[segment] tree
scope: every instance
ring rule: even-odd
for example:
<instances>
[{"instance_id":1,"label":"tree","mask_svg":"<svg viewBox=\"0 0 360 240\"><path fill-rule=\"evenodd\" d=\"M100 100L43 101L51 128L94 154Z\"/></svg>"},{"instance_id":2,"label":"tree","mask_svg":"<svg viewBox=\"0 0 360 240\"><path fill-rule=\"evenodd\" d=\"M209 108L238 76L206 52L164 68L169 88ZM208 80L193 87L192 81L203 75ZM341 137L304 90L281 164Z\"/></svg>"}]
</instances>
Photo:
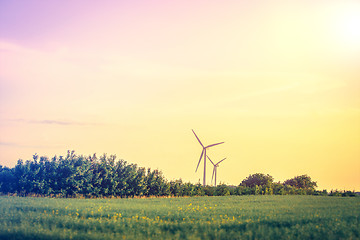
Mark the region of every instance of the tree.
<instances>
[{"instance_id":1,"label":"tree","mask_svg":"<svg viewBox=\"0 0 360 240\"><path fill-rule=\"evenodd\" d=\"M175 196L181 196L181 189L182 183L183 185L182 179L178 179L180 180L170 181L169 186L170 184L170 195Z\"/></svg>"},{"instance_id":2,"label":"tree","mask_svg":"<svg viewBox=\"0 0 360 240\"><path fill-rule=\"evenodd\" d=\"M14 192L14 188L16 183L16 180L14 175L12 169L10 169L1 165L0 166L0 192L5 193L10 193Z\"/></svg>"},{"instance_id":3,"label":"tree","mask_svg":"<svg viewBox=\"0 0 360 240\"><path fill-rule=\"evenodd\" d=\"M267 175L260 173L254 173L256 174L251 174L245 179L241 182L240 186L250 187L263 186L270 187L273 183L273 177L268 174Z\"/></svg>"},{"instance_id":4,"label":"tree","mask_svg":"<svg viewBox=\"0 0 360 240\"><path fill-rule=\"evenodd\" d=\"M306 189L315 190L315 187L317 187L317 183L316 182L311 180L310 176L306 175L300 175L302 176L297 176L291 179L286 180L284 183L284 185L293 186L291 187Z\"/></svg>"},{"instance_id":5,"label":"tree","mask_svg":"<svg viewBox=\"0 0 360 240\"><path fill-rule=\"evenodd\" d=\"M153 171L149 168L147 172L146 181L147 186L147 190L146 195L149 196L160 196L169 195L170 193L170 185L167 184L166 180L163 176L161 171L157 170L157 169Z\"/></svg>"},{"instance_id":6,"label":"tree","mask_svg":"<svg viewBox=\"0 0 360 240\"><path fill-rule=\"evenodd\" d=\"M10 194L14 193L23 196L30 194L46 196L75 197L79 196L90 197L108 197L159 196L203 196L228 195L287 194L322 194L326 196L327 192L315 192L316 182L312 181L310 177L306 175L297 176L282 183L274 183L272 175L259 173L251 174L236 187L221 184L216 187L208 186L204 187L200 184L184 183L181 179L168 182L161 171L148 169L127 162L121 159L117 160L115 155L109 156L105 154L98 159L95 155L86 157L82 155L76 155L74 151L68 151L66 156L54 157L50 159L45 156L41 156L34 154L31 160L22 161L20 158L14 168L8 168L0 165L0 194ZM355 195L350 192L345 192L341 195Z\"/></svg>"}]
</instances>

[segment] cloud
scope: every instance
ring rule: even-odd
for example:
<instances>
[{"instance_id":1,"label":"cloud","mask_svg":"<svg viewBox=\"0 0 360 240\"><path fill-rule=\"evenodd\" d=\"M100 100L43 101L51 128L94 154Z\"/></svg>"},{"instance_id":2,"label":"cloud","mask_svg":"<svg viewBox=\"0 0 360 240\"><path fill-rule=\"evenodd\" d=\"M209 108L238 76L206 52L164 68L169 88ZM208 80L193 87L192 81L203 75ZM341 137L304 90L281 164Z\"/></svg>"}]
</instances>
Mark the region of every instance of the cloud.
<instances>
[{"instance_id":1,"label":"cloud","mask_svg":"<svg viewBox=\"0 0 360 240\"><path fill-rule=\"evenodd\" d=\"M7 51L20 51L24 49L20 47L20 46L10 42L7 42L0 40L0 50Z\"/></svg>"},{"instance_id":2,"label":"cloud","mask_svg":"<svg viewBox=\"0 0 360 240\"><path fill-rule=\"evenodd\" d=\"M10 142L1 142L0 140L0 145L3 146L20 146L18 144Z\"/></svg>"},{"instance_id":3,"label":"cloud","mask_svg":"<svg viewBox=\"0 0 360 240\"><path fill-rule=\"evenodd\" d=\"M223 104L236 103L237 103L246 99L249 99L261 97L268 95L277 94L284 92L290 91L297 88L301 86L301 84L297 82L293 82L293 83L272 87L256 90L246 93L241 94L237 96L233 96L228 98L223 101Z\"/></svg>"},{"instance_id":4,"label":"cloud","mask_svg":"<svg viewBox=\"0 0 360 240\"><path fill-rule=\"evenodd\" d=\"M50 120L31 120L27 122L29 123L42 124L59 125L85 125L82 123L78 122L66 121Z\"/></svg>"},{"instance_id":5,"label":"cloud","mask_svg":"<svg viewBox=\"0 0 360 240\"><path fill-rule=\"evenodd\" d=\"M239 99L243 99L248 98L260 96L269 94L273 94L281 92L283 92L296 88L300 86L300 84L296 82L293 83L281 86L264 89L259 90L255 91L239 96Z\"/></svg>"},{"instance_id":6,"label":"cloud","mask_svg":"<svg viewBox=\"0 0 360 240\"><path fill-rule=\"evenodd\" d=\"M42 53L32 48L28 48L18 44L0 39L0 51L4 52L8 52L26 54L39 54Z\"/></svg>"},{"instance_id":7,"label":"cloud","mask_svg":"<svg viewBox=\"0 0 360 240\"><path fill-rule=\"evenodd\" d=\"M14 142L12 142L0 141L0 146L8 147L23 148L55 148L53 147L57 148L62 146L59 145L32 145L22 144Z\"/></svg>"},{"instance_id":8,"label":"cloud","mask_svg":"<svg viewBox=\"0 0 360 240\"><path fill-rule=\"evenodd\" d=\"M82 122L73 121L55 120L36 120L18 119L11 119L8 121L19 122L20 122L32 124L52 125L62 125L64 126L69 125L67 126L74 125L82 126L89 125L98 125L94 123Z\"/></svg>"}]
</instances>

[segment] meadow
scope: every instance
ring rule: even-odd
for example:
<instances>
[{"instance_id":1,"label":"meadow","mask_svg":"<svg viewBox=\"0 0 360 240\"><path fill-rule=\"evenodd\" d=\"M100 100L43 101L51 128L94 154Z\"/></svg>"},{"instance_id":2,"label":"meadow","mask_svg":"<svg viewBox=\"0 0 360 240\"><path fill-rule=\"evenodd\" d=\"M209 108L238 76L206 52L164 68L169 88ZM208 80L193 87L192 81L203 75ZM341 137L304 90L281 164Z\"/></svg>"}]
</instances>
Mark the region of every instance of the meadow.
<instances>
[{"instance_id":1,"label":"meadow","mask_svg":"<svg viewBox=\"0 0 360 240\"><path fill-rule=\"evenodd\" d=\"M290 195L282 196L268 195L252 196L235 196L203 197L125 199L77 199L0 196L0 239L360 239L360 197L298 196Z\"/></svg>"}]
</instances>

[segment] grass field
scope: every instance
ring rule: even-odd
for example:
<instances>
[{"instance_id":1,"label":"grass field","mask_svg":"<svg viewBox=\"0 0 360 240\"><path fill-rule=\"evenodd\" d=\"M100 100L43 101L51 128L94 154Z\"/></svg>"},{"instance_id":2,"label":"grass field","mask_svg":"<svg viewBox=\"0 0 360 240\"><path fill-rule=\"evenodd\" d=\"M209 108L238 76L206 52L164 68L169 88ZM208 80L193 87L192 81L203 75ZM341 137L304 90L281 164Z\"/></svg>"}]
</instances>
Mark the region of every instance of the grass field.
<instances>
[{"instance_id":1,"label":"grass field","mask_svg":"<svg viewBox=\"0 0 360 240\"><path fill-rule=\"evenodd\" d=\"M360 198L325 197L321 196L239 196L217 197L167 198L132 199L64 199L42 198L25 198L1 196L0 201L0 239L360 239Z\"/></svg>"}]
</instances>

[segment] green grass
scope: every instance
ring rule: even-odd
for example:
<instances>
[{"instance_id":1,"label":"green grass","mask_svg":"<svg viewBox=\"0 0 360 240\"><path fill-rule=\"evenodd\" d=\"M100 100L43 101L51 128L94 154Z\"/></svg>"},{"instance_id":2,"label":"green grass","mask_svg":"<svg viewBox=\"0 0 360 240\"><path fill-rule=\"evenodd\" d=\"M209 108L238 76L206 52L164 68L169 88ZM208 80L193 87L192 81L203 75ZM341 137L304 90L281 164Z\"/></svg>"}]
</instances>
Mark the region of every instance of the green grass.
<instances>
[{"instance_id":1,"label":"green grass","mask_svg":"<svg viewBox=\"0 0 360 240\"><path fill-rule=\"evenodd\" d=\"M240 196L218 197L166 198L134 199L64 199L7 197L3 195L0 199L0 239L148 239L360 239L360 198L325 197L321 196Z\"/></svg>"}]
</instances>

